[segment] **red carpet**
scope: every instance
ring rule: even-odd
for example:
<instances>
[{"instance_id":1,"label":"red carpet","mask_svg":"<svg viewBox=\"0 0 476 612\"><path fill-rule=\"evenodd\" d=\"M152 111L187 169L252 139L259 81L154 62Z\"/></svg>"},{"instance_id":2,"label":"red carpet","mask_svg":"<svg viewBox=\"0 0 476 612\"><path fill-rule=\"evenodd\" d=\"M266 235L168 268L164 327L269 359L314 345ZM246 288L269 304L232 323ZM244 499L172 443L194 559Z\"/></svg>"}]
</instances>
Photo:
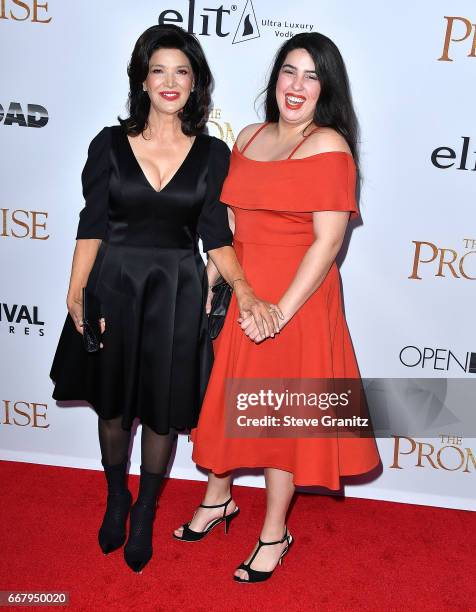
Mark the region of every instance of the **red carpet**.
<instances>
[{"instance_id":1,"label":"red carpet","mask_svg":"<svg viewBox=\"0 0 476 612\"><path fill-rule=\"evenodd\" d=\"M0 553L0 590L62 590L70 592L69 610L157 611L162 610L220 611L235 610L314 610L431 611L456 610L460 612L476 610L475 569L476 519L474 513L384 502L298 494L288 522L295 539L295 545L269 582L259 585L239 585L231 580L232 571L248 554L257 538L264 511L264 490L236 486L233 492L242 513L232 524L228 535L216 530L201 543L192 544L175 541L170 535L174 527L188 519L201 499L205 484L189 481L169 480L165 486L155 524L154 557L141 575L135 575L123 564L122 549L106 557L100 552L96 540L105 498L104 478L101 472L41 466L26 463L0 462L0 474L3 490ZM132 476L129 487L135 495L139 478Z\"/></svg>"}]
</instances>

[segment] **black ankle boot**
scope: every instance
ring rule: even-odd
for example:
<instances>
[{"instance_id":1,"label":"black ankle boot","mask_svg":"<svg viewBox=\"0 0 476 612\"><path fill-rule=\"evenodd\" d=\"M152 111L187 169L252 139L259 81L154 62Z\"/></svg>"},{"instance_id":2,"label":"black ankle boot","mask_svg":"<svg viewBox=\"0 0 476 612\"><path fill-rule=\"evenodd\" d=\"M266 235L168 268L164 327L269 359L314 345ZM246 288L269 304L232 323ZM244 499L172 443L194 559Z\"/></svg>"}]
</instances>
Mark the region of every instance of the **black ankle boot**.
<instances>
[{"instance_id":1,"label":"black ankle boot","mask_svg":"<svg viewBox=\"0 0 476 612\"><path fill-rule=\"evenodd\" d=\"M107 482L108 488L107 505L102 524L99 530L98 537L99 544L105 555L119 548L124 544L126 537L126 523L132 501L132 496L125 483L126 479L127 460L122 463L117 465L108 465L102 462Z\"/></svg>"},{"instance_id":2,"label":"black ankle boot","mask_svg":"<svg viewBox=\"0 0 476 612\"><path fill-rule=\"evenodd\" d=\"M155 515L158 492L163 479L163 474L157 474L149 473L141 467L141 471L139 491L138 497L131 510L129 538L124 549L124 557L127 564L133 571L140 572L150 560L153 552L152 546L153 524Z\"/></svg>"}]
</instances>

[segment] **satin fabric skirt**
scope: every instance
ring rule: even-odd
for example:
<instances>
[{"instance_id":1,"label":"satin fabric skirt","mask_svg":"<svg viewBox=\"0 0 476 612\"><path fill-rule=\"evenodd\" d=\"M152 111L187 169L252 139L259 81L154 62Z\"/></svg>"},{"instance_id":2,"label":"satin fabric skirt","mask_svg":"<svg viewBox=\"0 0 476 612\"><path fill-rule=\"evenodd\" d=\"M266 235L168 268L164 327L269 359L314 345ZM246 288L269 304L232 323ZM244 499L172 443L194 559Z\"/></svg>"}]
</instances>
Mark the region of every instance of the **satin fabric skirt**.
<instances>
[{"instance_id":1,"label":"satin fabric skirt","mask_svg":"<svg viewBox=\"0 0 476 612\"><path fill-rule=\"evenodd\" d=\"M106 330L102 339L105 348L96 353L87 353L83 347L81 335L76 331L71 316L67 315L51 370L51 377L55 382L53 397L57 400L84 400L90 403L101 418L108 419L122 415L122 426L129 430L135 417L158 433L167 433L169 428L190 429L196 425L213 360L212 346L208 335L205 303L207 292L207 277L202 259L198 251L190 248L166 248L113 245L102 242L88 281L88 288L99 297L106 323Z\"/></svg>"}]
</instances>

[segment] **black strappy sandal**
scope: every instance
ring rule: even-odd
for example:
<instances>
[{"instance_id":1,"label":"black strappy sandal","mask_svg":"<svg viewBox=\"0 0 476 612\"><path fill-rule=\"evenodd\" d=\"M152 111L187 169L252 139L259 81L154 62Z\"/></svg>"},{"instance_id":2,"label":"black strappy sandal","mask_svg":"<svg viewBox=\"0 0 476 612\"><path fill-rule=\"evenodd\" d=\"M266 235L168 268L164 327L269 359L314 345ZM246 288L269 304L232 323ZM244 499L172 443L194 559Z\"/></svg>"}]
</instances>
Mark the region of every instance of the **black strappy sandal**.
<instances>
[{"instance_id":1,"label":"black strappy sandal","mask_svg":"<svg viewBox=\"0 0 476 612\"><path fill-rule=\"evenodd\" d=\"M235 575L233 577L235 581L242 583L251 583L262 582L268 579L272 576L274 569L268 572L264 571L255 570L250 567L262 546L270 545L281 544L287 541L287 544L278 561L278 564L281 565L284 557L287 553L293 541L293 537L289 534L286 526L285 529L284 535L281 540L272 542L263 542L260 538L258 542L258 547L247 564L243 563L236 569L245 570L248 574L248 580Z\"/></svg>"},{"instance_id":2,"label":"black strappy sandal","mask_svg":"<svg viewBox=\"0 0 476 612\"><path fill-rule=\"evenodd\" d=\"M231 521L239 514L238 505L233 512L226 516L226 510L229 504L232 500L231 496L227 501L222 504L214 505L208 505L200 504L200 507L205 508L219 508L223 507L223 516L212 520L206 527L204 531L199 532L192 530L189 526L191 521L183 525L182 524L183 531L180 537L173 533L173 537L181 541L194 542L198 541L204 538L214 527L223 522L225 522L225 533L227 535Z\"/></svg>"}]
</instances>

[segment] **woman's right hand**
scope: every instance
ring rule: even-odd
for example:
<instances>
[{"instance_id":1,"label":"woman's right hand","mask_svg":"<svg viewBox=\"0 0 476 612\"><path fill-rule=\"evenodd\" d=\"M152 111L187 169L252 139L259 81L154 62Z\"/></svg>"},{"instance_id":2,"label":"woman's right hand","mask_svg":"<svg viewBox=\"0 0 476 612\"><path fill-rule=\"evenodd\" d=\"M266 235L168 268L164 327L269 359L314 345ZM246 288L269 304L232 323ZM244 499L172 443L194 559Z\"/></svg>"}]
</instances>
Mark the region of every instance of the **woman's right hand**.
<instances>
[{"instance_id":1,"label":"woman's right hand","mask_svg":"<svg viewBox=\"0 0 476 612\"><path fill-rule=\"evenodd\" d=\"M83 333L83 306L81 297L77 298L73 298L68 295L67 304L68 311L72 319L77 331L82 335Z\"/></svg>"},{"instance_id":2,"label":"woman's right hand","mask_svg":"<svg viewBox=\"0 0 476 612\"><path fill-rule=\"evenodd\" d=\"M101 239L77 239L73 257L72 268L66 302L68 311L78 332L83 336L83 315L82 288L87 285L89 275L94 264L101 243ZM101 332L103 333L105 329L105 322L101 318Z\"/></svg>"},{"instance_id":3,"label":"woman's right hand","mask_svg":"<svg viewBox=\"0 0 476 612\"><path fill-rule=\"evenodd\" d=\"M83 306L81 298L69 298L68 296L67 303L68 311L75 325L77 331L83 336ZM104 318L100 318L100 329L102 335L105 331L106 325ZM103 344L101 343L99 348L103 348Z\"/></svg>"}]
</instances>

